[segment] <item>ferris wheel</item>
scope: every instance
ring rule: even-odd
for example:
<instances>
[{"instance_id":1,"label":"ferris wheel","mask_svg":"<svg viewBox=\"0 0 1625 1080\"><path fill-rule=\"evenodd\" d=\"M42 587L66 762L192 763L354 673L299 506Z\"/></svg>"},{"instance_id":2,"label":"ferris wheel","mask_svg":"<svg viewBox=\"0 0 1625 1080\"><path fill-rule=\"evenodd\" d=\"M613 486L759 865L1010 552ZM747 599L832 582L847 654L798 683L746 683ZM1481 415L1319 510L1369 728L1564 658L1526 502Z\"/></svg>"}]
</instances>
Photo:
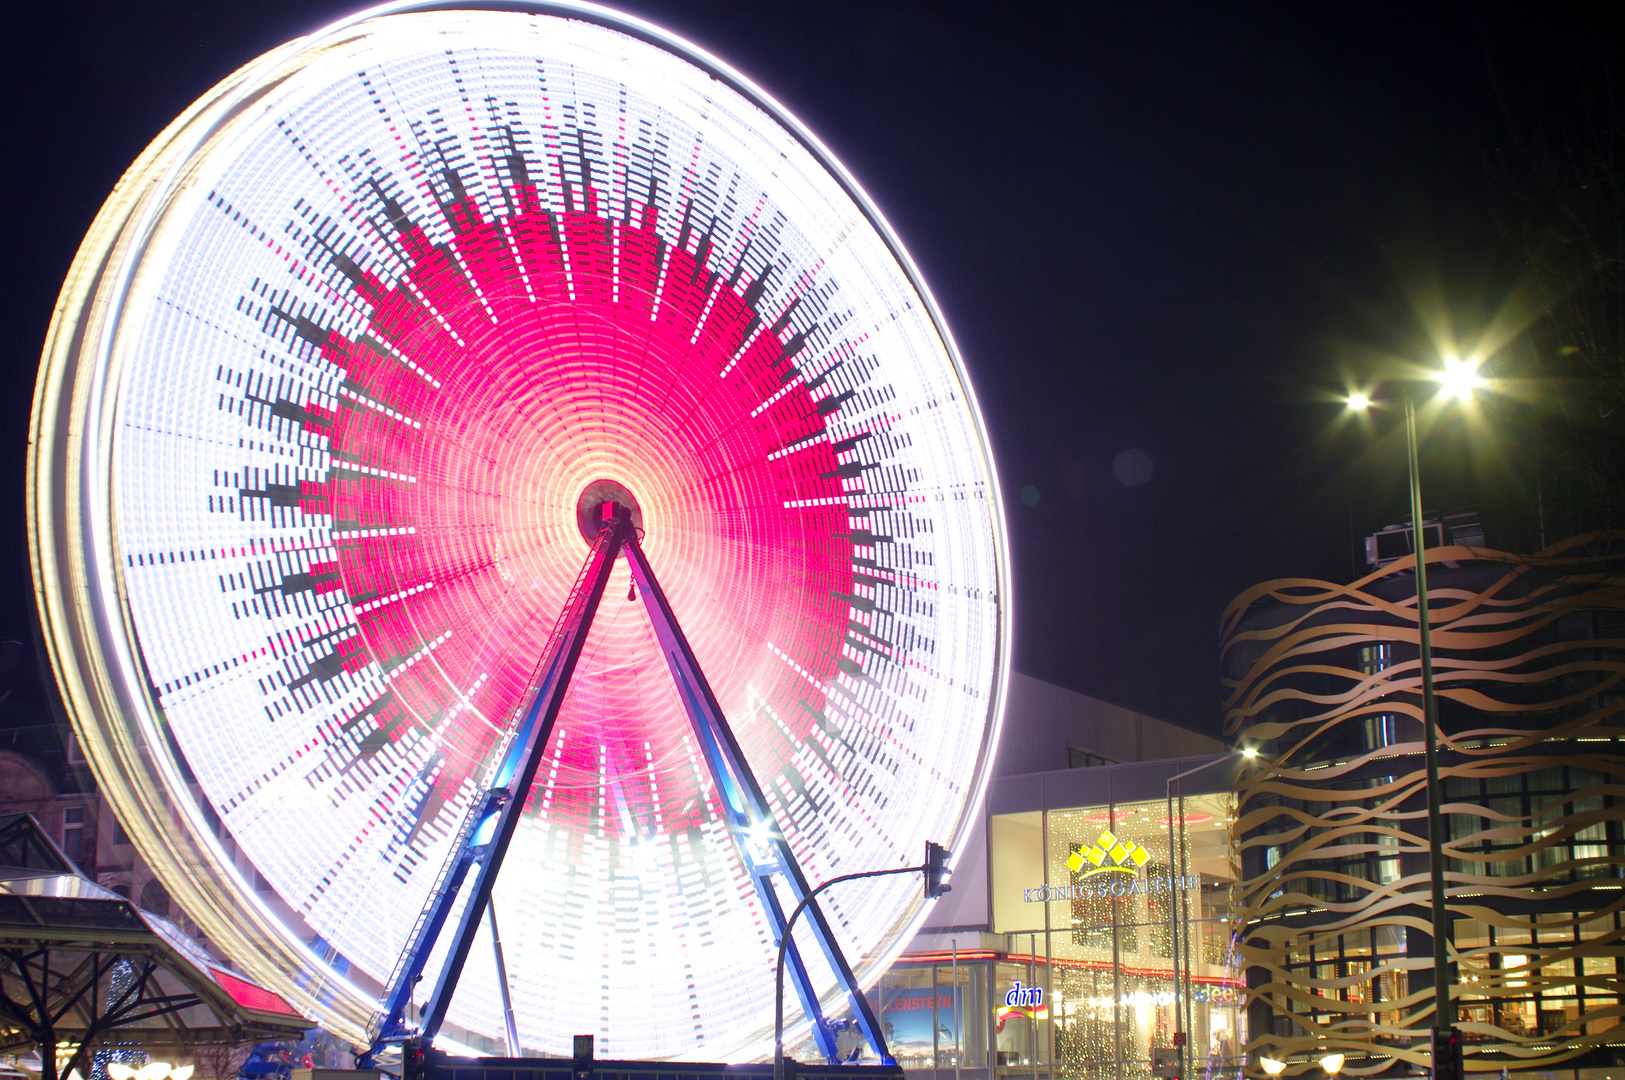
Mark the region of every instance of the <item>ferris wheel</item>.
<instances>
[{"instance_id":1,"label":"ferris wheel","mask_svg":"<svg viewBox=\"0 0 1625 1080\"><path fill-rule=\"evenodd\" d=\"M200 99L140 156L97 217L64 286L36 390L29 497L31 549L46 639L76 731L126 829L200 933L239 966L357 1045L376 1037L393 991L410 1019L458 946L425 930L439 916L502 944L468 950L444 1030L493 1039L561 1053L571 1031L598 1031L600 1051L620 1058L759 1054L770 1031L776 904L794 905L794 882L768 872L789 863L808 881L917 861L926 839L965 840L987 781L1008 664L1009 589L997 482L972 390L931 294L875 206L816 139L742 75L656 27L591 5L536 1L485 10L404 3L371 10L256 59ZM888 876L823 894L824 941L794 937L851 958L849 977L868 984L896 957L925 915L918 880ZM735 806L673 653L673 626L757 794ZM484 923L459 869L499 817L509 836ZM523 786L513 776L548 695L546 663L574 627L576 652ZM807 964L810 997L840 999L840 965ZM584 624L572 623L590 578L599 590Z\"/></svg>"}]
</instances>

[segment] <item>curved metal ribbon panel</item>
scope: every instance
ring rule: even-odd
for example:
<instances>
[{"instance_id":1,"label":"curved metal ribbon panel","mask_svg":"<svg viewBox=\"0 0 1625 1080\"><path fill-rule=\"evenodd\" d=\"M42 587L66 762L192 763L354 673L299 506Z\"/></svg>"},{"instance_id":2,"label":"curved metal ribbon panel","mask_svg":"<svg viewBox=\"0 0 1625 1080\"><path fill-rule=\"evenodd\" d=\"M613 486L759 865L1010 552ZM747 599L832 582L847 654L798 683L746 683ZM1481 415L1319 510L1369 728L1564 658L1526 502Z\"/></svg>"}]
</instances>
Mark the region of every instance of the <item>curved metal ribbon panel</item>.
<instances>
[{"instance_id":1,"label":"curved metal ribbon panel","mask_svg":"<svg viewBox=\"0 0 1625 1080\"><path fill-rule=\"evenodd\" d=\"M1625 896L1625 533L1583 535L1532 557L1454 546L1426 551L1440 729L1440 766L1454 1001L1474 1067L1544 1068L1625 1040L1619 995ZM1239 957L1250 973L1251 1052L1279 1059L1341 1051L1351 1054L1344 1071L1365 1076L1396 1064L1426 1065L1434 1014L1427 822L1414 557L1347 584L1284 578L1254 586L1228 605L1222 623L1226 735L1260 747L1263 766L1241 775L1233 837L1238 867Z\"/></svg>"}]
</instances>

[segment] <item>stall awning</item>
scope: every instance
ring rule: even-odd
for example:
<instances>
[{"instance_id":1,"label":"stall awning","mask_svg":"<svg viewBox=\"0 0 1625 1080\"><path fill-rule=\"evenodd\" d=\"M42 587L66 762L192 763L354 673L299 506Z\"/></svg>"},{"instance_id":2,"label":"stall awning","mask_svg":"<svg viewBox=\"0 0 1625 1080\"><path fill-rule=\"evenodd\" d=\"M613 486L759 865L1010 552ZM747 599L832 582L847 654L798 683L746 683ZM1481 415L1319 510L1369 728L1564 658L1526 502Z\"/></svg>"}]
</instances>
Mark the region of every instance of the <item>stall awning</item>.
<instances>
[{"instance_id":1,"label":"stall awning","mask_svg":"<svg viewBox=\"0 0 1625 1080\"><path fill-rule=\"evenodd\" d=\"M99 1045L181 1048L299 1038L314 1025L274 992L224 968L174 925L84 877L30 815L0 815L0 1053L37 1045L51 1080L58 1048L77 1050L64 1070L89 1075L85 1054Z\"/></svg>"}]
</instances>

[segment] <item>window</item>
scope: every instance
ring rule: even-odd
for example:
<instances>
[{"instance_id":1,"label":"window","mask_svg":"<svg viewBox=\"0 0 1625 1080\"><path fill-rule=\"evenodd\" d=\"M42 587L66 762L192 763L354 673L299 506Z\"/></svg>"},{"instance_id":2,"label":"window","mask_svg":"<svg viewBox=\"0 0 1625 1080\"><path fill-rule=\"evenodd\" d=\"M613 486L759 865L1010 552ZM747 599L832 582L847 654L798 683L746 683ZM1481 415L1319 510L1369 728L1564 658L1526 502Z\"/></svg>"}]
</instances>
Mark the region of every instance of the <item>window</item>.
<instances>
[{"instance_id":1,"label":"window","mask_svg":"<svg viewBox=\"0 0 1625 1080\"><path fill-rule=\"evenodd\" d=\"M1360 647L1361 670L1365 674L1374 674L1388 669L1392 663L1392 645L1387 643L1380 643Z\"/></svg>"},{"instance_id":2,"label":"window","mask_svg":"<svg viewBox=\"0 0 1625 1080\"><path fill-rule=\"evenodd\" d=\"M1067 750L1068 756L1067 768L1071 769L1102 766L1116 763L1114 760L1088 751L1069 746Z\"/></svg>"},{"instance_id":3,"label":"window","mask_svg":"<svg viewBox=\"0 0 1625 1080\"><path fill-rule=\"evenodd\" d=\"M69 859L77 863L81 860L84 850L84 808L80 806L70 806L63 809L63 823L61 837L62 849Z\"/></svg>"}]
</instances>

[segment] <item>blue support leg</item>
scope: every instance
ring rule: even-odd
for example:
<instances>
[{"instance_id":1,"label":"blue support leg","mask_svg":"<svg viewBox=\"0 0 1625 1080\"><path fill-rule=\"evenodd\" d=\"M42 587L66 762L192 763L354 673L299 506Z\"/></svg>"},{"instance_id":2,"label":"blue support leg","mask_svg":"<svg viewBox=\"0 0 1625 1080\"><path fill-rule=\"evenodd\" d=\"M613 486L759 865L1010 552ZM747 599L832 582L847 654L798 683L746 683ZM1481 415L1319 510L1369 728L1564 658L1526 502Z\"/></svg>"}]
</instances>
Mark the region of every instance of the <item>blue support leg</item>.
<instances>
[{"instance_id":1,"label":"blue support leg","mask_svg":"<svg viewBox=\"0 0 1625 1080\"><path fill-rule=\"evenodd\" d=\"M723 803L724 819L778 940L786 940L786 918L777 889L780 881L797 904L807 901L808 923L862 1030L883 1064L894 1065L879 1025L810 889L644 556L626 511L607 503L608 515L545 651L531 696L480 806L466 818L453 852L389 987L372 1048L362 1060L367 1068L384 1044L411 1036L404 1017L426 962L455 907L469 871L478 866L472 891L463 907L448 954L423 1013L419 1037L429 1045L441 1027L480 921L488 908L494 884L616 558L624 550L692 726ZM821 1051L832 1064L837 1061L835 1038L825 1019L803 957L792 938L786 941L786 964Z\"/></svg>"},{"instance_id":2,"label":"blue support leg","mask_svg":"<svg viewBox=\"0 0 1625 1080\"><path fill-rule=\"evenodd\" d=\"M463 908L448 955L425 1009L419 1034L428 1043L439 1030L479 924L486 912L499 870L602 595L629 528L609 521L596 540L540 662L534 689L482 804L464 822L450 868L430 901L391 984L371 1050L365 1057L370 1062L385 1044L409 1036L404 1018L423 968L452 913L469 870L478 865L473 892Z\"/></svg>"},{"instance_id":3,"label":"blue support leg","mask_svg":"<svg viewBox=\"0 0 1625 1080\"><path fill-rule=\"evenodd\" d=\"M698 740L722 792L731 833L779 937L786 933L784 914L770 877L779 876L796 903L808 898L811 891L732 732L634 535L625 544L633 579L639 590ZM883 1064L894 1064L880 1026L860 988L816 900L806 908L813 934L844 992L860 1029ZM790 971L820 1047L833 1064L837 1058L833 1035L828 1031L808 974L792 942L786 953ZM772 855L763 859L758 848L765 843Z\"/></svg>"}]
</instances>

